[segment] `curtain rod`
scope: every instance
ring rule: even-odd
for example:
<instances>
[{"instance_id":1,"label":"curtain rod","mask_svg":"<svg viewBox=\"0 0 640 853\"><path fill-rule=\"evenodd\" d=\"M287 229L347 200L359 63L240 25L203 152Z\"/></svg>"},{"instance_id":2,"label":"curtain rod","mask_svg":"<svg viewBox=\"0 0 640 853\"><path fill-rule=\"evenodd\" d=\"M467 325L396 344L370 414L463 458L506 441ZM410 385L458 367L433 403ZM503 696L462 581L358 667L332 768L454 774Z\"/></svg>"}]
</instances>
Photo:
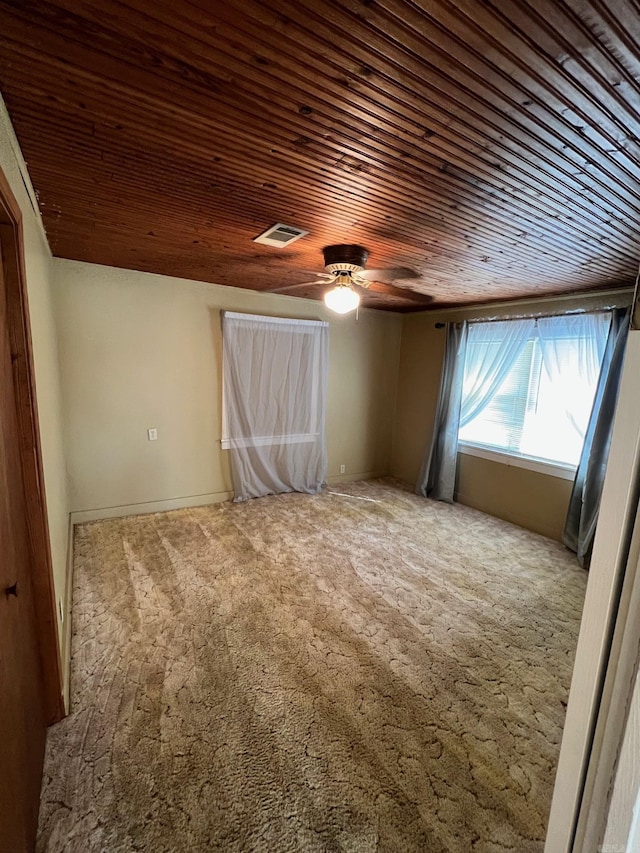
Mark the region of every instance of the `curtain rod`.
<instances>
[{"instance_id":1,"label":"curtain rod","mask_svg":"<svg viewBox=\"0 0 640 853\"><path fill-rule=\"evenodd\" d=\"M423 312L444 315L463 313L473 313L481 311L495 311L506 310L504 315L490 315L486 318L474 317L467 322L479 322L483 320L518 319L534 316L555 316L559 314L580 313L586 313L592 311L588 306L580 307L564 310L561 305L557 305L557 310L549 310L545 311L542 303L547 302L559 303L573 301L590 301L606 300L605 304L592 310L610 310L616 307L622 307L626 302L627 297L632 303L634 294L634 284L606 290L600 290L583 293L578 292L508 300L501 302L494 302L462 305L453 307L443 307ZM512 309L518 313L509 314L507 309ZM540 306L541 312L536 312L536 306Z\"/></svg>"},{"instance_id":2,"label":"curtain rod","mask_svg":"<svg viewBox=\"0 0 640 853\"><path fill-rule=\"evenodd\" d=\"M454 324L465 322L472 324L488 322L495 322L526 319L541 319L553 317L573 316L587 314L605 313L625 306L615 303L614 304L601 306L592 309L578 308L566 311L544 312L534 312L481 317L470 318L453 321ZM446 327L447 322L439 321L435 323L435 328L441 329Z\"/></svg>"}]
</instances>

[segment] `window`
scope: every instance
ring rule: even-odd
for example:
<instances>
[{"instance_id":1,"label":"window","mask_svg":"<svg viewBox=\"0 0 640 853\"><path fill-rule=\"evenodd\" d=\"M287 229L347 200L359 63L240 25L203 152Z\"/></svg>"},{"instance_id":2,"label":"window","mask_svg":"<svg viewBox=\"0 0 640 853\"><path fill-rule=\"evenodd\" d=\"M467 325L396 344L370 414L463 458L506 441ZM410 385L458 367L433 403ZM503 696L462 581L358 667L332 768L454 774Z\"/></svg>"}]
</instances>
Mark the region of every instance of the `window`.
<instances>
[{"instance_id":1,"label":"window","mask_svg":"<svg viewBox=\"0 0 640 853\"><path fill-rule=\"evenodd\" d=\"M471 324L469 331L464 378L462 414L459 442L496 450L515 456L535 459L574 467L578 464L592 407L610 322L610 313L541 318L536 321L517 321ZM512 322L528 324L519 331L521 339L515 348L511 340L511 352L505 358L505 330ZM475 400L471 417L465 419L465 403L473 395ZM493 366L492 387L482 388L483 376L487 385L488 365ZM479 386L482 393L478 404Z\"/></svg>"},{"instance_id":2,"label":"window","mask_svg":"<svg viewBox=\"0 0 640 853\"><path fill-rule=\"evenodd\" d=\"M326 455L324 435L328 342L328 326L326 322L224 312L222 319L223 329L222 448L229 451L230 466L236 500L289 491L316 493L324 482L326 471Z\"/></svg>"}]
</instances>

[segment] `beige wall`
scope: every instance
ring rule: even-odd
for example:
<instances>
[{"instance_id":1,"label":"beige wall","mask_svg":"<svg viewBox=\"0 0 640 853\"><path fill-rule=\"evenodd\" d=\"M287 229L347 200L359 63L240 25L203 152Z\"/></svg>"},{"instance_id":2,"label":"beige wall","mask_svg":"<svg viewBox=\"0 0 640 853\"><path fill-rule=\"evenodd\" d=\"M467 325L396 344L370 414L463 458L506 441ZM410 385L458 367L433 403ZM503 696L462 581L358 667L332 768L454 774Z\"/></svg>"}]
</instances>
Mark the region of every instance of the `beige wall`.
<instances>
[{"instance_id":1,"label":"beige wall","mask_svg":"<svg viewBox=\"0 0 640 853\"><path fill-rule=\"evenodd\" d=\"M26 274L32 337L36 391L38 404L45 488L53 565L56 598L62 604L65 621L58 624L60 642L64 644L65 630L69 621L64 613L67 599L66 580L69 516L65 463L63 451L61 405L56 332L53 313L51 286L51 256L41 223L39 213L35 213L23 182L23 176L30 187L29 179L4 103L0 98L0 165L22 210Z\"/></svg>"},{"instance_id":2,"label":"beige wall","mask_svg":"<svg viewBox=\"0 0 640 853\"><path fill-rule=\"evenodd\" d=\"M519 467L460 453L458 457L458 488L456 498L459 502L557 540L561 540L572 487L572 481Z\"/></svg>"},{"instance_id":3,"label":"beige wall","mask_svg":"<svg viewBox=\"0 0 640 853\"><path fill-rule=\"evenodd\" d=\"M435 328L435 322L513 313L514 308L431 312L401 316L372 311L342 318L327 312L320 303L57 259L54 264L71 506L75 520L208 502L229 498L231 486L226 455L220 448L220 309L329 319L331 326L327 437L330 479L340 479L339 466L345 463L347 479L390 473L409 483L415 483L425 448L430 438L442 364L445 332ZM560 538L571 487L568 480L461 454L458 500L554 538ZM587 304L598 308L611 299L555 300L523 304L528 311L566 310ZM158 428L158 442L147 441L147 427Z\"/></svg>"},{"instance_id":4,"label":"beige wall","mask_svg":"<svg viewBox=\"0 0 640 853\"><path fill-rule=\"evenodd\" d=\"M567 311L579 308L597 308L614 304L630 304L631 292L626 295L528 301L491 308L464 309L423 312L404 316L398 378L398 393L395 420L391 470L393 475L412 485L416 483L425 450L430 443L441 374L445 342L445 329L435 329L435 323L455 322L465 319ZM460 453L459 460L457 499L461 502L556 539L560 539L570 496L571 482L560 478Z\"/></svg>"},{"instance_id":5,"label":"beige wall","mask_svg":"<svg viewBox=\"0 0 640 853\"><path fill-rule=\"evenodd\" d=\"M328 392L327 438L330 478L339 478L339 465L345 464L347 478L389 473L402 317L377 311L361 311L358 319L330 314L321 303L82 263L55 259L54 266L71 508L75 519L201 503L228 498L231 488L227 456L220 448L221 354L220 309L328 320L330 324L330 362ZM158 428L158 441L147 441L148 427Z\"/></svg>"}]
</instances>

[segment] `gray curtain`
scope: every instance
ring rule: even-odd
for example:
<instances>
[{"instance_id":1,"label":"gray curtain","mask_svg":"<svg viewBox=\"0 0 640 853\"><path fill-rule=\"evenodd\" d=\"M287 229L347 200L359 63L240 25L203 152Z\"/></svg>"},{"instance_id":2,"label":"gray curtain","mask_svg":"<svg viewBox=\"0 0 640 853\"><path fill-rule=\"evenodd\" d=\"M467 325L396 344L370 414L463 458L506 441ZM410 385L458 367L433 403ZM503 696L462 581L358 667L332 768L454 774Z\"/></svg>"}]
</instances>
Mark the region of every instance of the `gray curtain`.
<instances>
[{"instance_id":1,"label":"gray curtain","mask_svg":"<svg viewBox=\"0 0 640 853\"><path fill-rule=\"evenodd\" d=\"M581 566L588 567L590 560L612 433L614 416L617 400L626 344L629 328L630 308L614 310L601 368L592 411L585 436L584 445L573 486L563 537L564 544L577 554Z\"/></svg>"},{"instance_id":2,"label":"gray curtain","mask_svg":"<svg viewBox=\"0 0 640 853\"><path fill-rule=\"evenodd\" d=\"M460 324L449 324L447 328L446 347L431 444L428 452L425 457L416 488L416 494L447 502L453 502L456 475L458 436L468 329L468 324L465 322Z\"/></svg>"}]
</instances>

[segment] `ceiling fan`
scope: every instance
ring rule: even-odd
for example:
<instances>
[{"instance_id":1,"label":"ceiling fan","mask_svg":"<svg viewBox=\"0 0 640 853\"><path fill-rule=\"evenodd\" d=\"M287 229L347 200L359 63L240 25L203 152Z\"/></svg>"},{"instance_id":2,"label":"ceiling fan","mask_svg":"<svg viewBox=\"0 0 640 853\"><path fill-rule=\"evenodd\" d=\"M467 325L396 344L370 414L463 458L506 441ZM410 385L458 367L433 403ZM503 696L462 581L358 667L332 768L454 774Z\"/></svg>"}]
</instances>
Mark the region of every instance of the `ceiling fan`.
<instances>
[{"instance_id":1,"label":"ceiling fan","mask_svg":"<svg viewBox=\"0 0 640 853\"><path fill-rule=\"evenodd\" d=\"M431 296L392 285L388 282L400 279L415 279L420 277L414 270L404 267L381 269L364 269L369 254L368 250L359 245L341 244L324 247L323 252L326 272L316 273L316 280L278 288L273 292L282 292L320 284L334 286L324 293L324 300L327 307L339 314L345 314L358 308L360 300L359 288L373 292L404 298L424 305L431 301Z\"/></svg>"}]
</instances>

